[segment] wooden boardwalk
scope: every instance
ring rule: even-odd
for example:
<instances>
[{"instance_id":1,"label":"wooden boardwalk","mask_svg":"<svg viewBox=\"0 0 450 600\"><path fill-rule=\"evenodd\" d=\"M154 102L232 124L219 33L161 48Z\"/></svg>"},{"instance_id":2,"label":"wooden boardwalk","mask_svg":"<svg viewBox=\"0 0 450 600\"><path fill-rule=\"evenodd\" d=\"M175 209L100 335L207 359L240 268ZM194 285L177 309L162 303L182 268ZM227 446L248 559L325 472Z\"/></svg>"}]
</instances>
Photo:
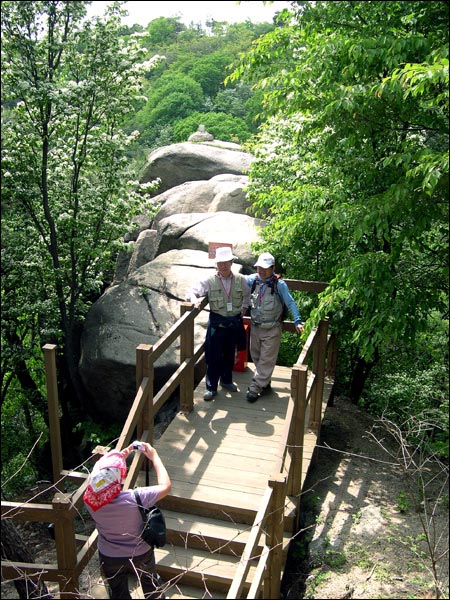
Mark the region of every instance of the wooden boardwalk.
<instances>
[{"instance_id":1,"label":"wooden boardwalk","mask_svg":"<svg viewBox=\"0 0 450 600\"><path fill-rule=\"evenodd\" d=\"M244 372L234 372L233 377L239 391L233 394L221 388L213 401L204 401L205 381L200 382L194 393L194 410L188 414L178 413L155 444L172 480L171 495L159 503L165 514L168 533L168 544L155 552L159 572L165 583L165 597L170 598L225 598L238 564L268 482L275 468L290 394L291 368L277 366L273 374L271 391L252 404L246 401L245 394L254 371L254 366L251 362ZM287 497L284 516L285 530L283 545L285 558L291 536L297 499ZM315 433L306 430L303 460L302 486L306 477L317 441ZM91 590L95 598L108 598L102 581L97 573L95 585ZM333 383L328 381L325 385L322 409L324 414ZM143 598L142 593L136 582L133 598ZM136 485L145 485L145 473L141 472ZM154 473L149 473L150 484L155 483ZM254 572L250 569L249 580Z\"/></svg>"},{"instance_id":2,"label":"wooden boardwalk","mask_svg":"<svg viewBox=\"0 0 450 600\"><path fill-rule=\"evenodd\" d=\"M224 598L244 546L270 477L274 474L290 395L291 368L277 366L272 377L272 390L253 404L246 401L245 395L254 371L252 362L244 372L235 372L233 378L238 386L238 392L232 393L220 388L216 397L211 401L204 401L205 381L200 382L194 393L194 410L188 414L178 413L155 445L172 479L172 493L159 504L165 511L171 545L156 551L159 569L165 581L177 581L177 573L173 563L180 560L185 566L187 574L184 578L191 584L201 580L199 595L189 595L178 586L169 586L166 592L167 598L214 597ZM307 430L304 445L302 484L307 474L318 436ZM287 497L284 516L285 530L285 551L291 536L297 499ZM325 386L322 409L324 413L332 386L329 381ZM227 556L226 567L219 565L218 555ZM140 474L138 485L145 485L144 475ZM150 483L156 482L150 473ZM223 595L214 596L217 591Z\"/></svg>"},{"instance_id":3,"label":"wooden boardwalk","mask_svg":"<svg viewBox=\"0 0 450 600\"><path fill-rule=\"evenodd\" d=\"M172 492L159 503L165 514L167 526L167 544L155 552L158 571L163 579L165 598L278 598L288 545L298 522L301 491L312 462L323 416L333 388L336 362L336 341L333 334L328 334L328 321L324 320L310 333L293 368L275 367L271 391L252 404L247 402L245 395L255 369L251 362L243 372L233 372L239 390L233 394L220 388L216 397L210 402L203 401L204 380L194 389L194 367L202 357L202 347L194 349L194 322L201 308L183 311L180 319L154 347L142 343L136 350L136 395L117 445L120 450L134 438L151 439L154 416L179 385L181 404L187 412L179 412L154 444L169 472L172 482ZM108 598L98 569L97 532L87 536L76 533L75 522L83 505L83 494L87 481L86 472L64 471L59 425L56 368L56 346L47 344L44 348L52 446L53 473L59 487L50 504L2 502L2 518L54 523L57 562L51 563L30 563L2 561L2 576L7 580L20 576L57 583L61 598ZM157 394L153 394L153 364L167 348L180 339L180 366ZM126 486L147 485L142 457L135 455L129 469ZM142 598L142 591L136 582L133 598ZM65 484L72 480L78 488L66 492ZM155 483L154 473L150 469L149 484ZM303 282L302 286L310 291L311 282Z\"/></svg>"}]
</instances>

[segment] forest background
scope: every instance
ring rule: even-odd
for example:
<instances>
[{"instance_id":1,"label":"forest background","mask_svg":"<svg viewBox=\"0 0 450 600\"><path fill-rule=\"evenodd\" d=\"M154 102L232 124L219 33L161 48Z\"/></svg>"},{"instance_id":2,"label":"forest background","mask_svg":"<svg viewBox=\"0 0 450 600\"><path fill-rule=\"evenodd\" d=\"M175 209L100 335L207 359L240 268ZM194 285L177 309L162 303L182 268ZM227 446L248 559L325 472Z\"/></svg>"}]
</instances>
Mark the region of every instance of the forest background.
<instances>
[{"instance_id":1,"label":"forest background","mask_svg":"<svg viewBox=\"0 0 450 600\"><path fill-rule=\"evenodd\" d=\"M330 316L339 341L337 391L370 413L399 426L403 441L441 464L443 476L448 474L448 1L386 2L295 2L268 24L210 22L205 26L185 26L176 18L158 18L143 26L124 27L121 22L121 3L113 3L105 18L85 19L86 2L2 2L2 414L2 497L10 499L49 474L48 421L42 348L45 343L57 343L61 419L67 468L76 468L95 444L112 445L118 431L89 420L88 401L78 374L81 330L86 313L110 283L123 236L135 214L156 212L157 183L140 186L139 177L150 150L186 140L202 123L216 139L238 143L255 155L248 192L255 213L268 221L259 247L273 252L284 277L328 281L328 288L316 298L296 294L307 329L300 340L286 333L278 362L288 365L320 318Z\"/></svg>"}]
</instances>

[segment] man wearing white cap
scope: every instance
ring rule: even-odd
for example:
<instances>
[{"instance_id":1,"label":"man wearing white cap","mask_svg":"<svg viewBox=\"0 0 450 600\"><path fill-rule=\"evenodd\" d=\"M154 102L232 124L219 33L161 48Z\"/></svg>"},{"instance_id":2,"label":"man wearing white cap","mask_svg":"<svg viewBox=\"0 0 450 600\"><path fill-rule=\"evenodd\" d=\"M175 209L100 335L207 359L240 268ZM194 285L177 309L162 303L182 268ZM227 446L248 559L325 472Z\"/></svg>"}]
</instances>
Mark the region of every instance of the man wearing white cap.
<instances>
[{"instance_id":1,"label":"man wearing white cap","mask_svg":"<svg viewBox=\"0 0 450 600\"><path fill-rule=\"evenodd\" d=\"M275 258L268 252L263 252L254 265L257 269L257 273L246 277L248 283L251 289L251 320L250 351L252 360L255 365L255 372L246 395L247 400L252 403L258 400L261 394L270 390L272 374L276 364L281 338L283 314L285 307L292 315L296 329L299 334L303 331L299 310L293 298L285 281L275 274Z\"/></svg>"},{"instance_id":2,"label":"man wearing white cap","mask_svg":"<svg viewBox=\"0 0 450 600\"><path fill-rule=\"evenodd\" d=\"M231 392L236 392L238 388L232 380L232 372L235 360L236 347L239 351L246 347L246 338L242 318L250 304L250 291L244 275L232 273L232 266L234 258L230 247L218 247L216 251L215 260L217 272L196 284L186 293L186 299L198 306L202 297L208 296L210 308L210 314L205 342L206 380L206 391L204 395L204 400L212 400L217 393L218 384L220 380L221 387Z\"/></svg>"}]
</instances>

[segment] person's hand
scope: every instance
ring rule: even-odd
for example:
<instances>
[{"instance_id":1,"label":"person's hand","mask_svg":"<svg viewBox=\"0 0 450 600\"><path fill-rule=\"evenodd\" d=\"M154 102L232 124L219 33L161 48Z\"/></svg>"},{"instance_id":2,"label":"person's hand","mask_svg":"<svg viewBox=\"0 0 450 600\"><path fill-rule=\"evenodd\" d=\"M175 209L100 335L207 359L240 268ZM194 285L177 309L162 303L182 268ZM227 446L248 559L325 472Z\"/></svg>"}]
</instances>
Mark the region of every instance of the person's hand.
<instances>
[{"instance_id":1,"label":"person's hand","mask_svg":"<svg viewBox=\"0 0 450 600\"><path fill-rule=\"evenodd\" d=\"M299 323L301 324L297 324L295 327L298 334L302 334L304 330L304 328L303 324Z\"/></svg>"},{"instance_id":2,"label":"person's hand","mask_svg":"<svg viewBox=\"0 0 450 600\"><path fill-rule=\"evenodd\" d=\"M153 461L154 456L156 452L155 448L149 443L147 442L141 442L144 448L142 452L148 458Z\"/></svg>"},{"instance_id":3,"label":"person's hand","mask_svg":"<svg viewBox=\"0 0 450 600\"><path fill-rule=\"evenodd\" d=\"M123 455L125 459L131 454L132 454L134 450L133 448L133 444L130 444L128 447L124 448L121 452Z\"/></svg>"},{"instance_id":4,"label":"person's hand","mask_svg":"<svg viewBox=\"0 0 450 600\"><path fill-rule=\"evenodd\" d=\"M143 448L140 452L146 456L151 460L153 461L153 458L156 451L154 447L149 443L145 442L139 442L142 444ZM124 457L125 458L126 458L131 454L134 452L134 451L133 443L121 451Z\"/></svg>"}]
</instances>

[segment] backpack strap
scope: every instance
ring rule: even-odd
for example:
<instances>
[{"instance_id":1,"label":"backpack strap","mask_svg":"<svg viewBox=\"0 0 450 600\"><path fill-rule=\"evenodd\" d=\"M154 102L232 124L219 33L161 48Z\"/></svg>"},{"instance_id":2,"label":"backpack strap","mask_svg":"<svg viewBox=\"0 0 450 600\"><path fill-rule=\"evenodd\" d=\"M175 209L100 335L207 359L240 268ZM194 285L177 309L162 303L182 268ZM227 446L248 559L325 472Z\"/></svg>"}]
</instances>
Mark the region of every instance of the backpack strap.
<instances>
[{"instance_id":1,"label":"backpack strap","mask_svg":"<svg viewBox=\"0 0 450 600\"><path fill-rule=\"evenodd\" d=\"M141 514L144 521L146 520L146 516L144 508L139 494L137 490L135 488L133 491L135 496L136 502Z\"/></svg>"},{"instance_id":2,"label":"backpack strap","mask_svg":"<svg viewBox=\"0 0 450 600\"><path fill-rule=\"evenodd\" d=\"M277 274L274 273L269 282L267 284L269 288L270 286L271 292L271 296L275 293L279 294L278 293L278 282L281 277L281 275ZM252 293L255 291L258 277L255 277L255 278L252 283L251 292ZM282 300L281 296L279 296L281 301ZM265 283L261 281L261 284Z\"/></svg>"}]
</instances>

